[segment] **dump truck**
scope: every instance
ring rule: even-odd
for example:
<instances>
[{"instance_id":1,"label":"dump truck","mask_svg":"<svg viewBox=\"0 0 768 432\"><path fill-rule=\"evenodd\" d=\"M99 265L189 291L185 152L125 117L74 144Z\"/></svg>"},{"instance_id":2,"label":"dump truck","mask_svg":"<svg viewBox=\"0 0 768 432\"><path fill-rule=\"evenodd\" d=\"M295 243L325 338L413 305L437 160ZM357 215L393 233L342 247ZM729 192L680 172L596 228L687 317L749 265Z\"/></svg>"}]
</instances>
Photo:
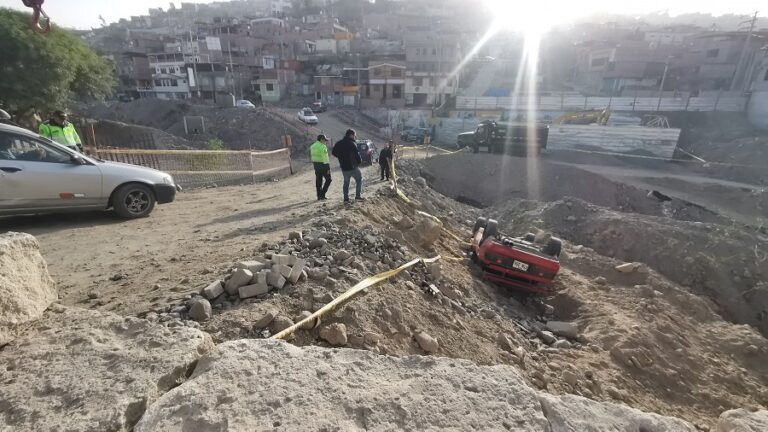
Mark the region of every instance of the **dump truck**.
<instances>
[{"instance_id":1,"label":"dump truck","mask_svg":"<svg viewBox=\"0 0 768 432\"><path fill-rule=\"evenodd\" d=\"M474 153L478 153L481 148L486 148L489 153L509 154L518 155L537 154L546 147L549 130L549 126L542 124L531 125L524 123L500 122L488 120L480 123L475 131L460 133L457 138L457 144L458 148L468 147L472 149Z\"/></svg>"}]
</instances>

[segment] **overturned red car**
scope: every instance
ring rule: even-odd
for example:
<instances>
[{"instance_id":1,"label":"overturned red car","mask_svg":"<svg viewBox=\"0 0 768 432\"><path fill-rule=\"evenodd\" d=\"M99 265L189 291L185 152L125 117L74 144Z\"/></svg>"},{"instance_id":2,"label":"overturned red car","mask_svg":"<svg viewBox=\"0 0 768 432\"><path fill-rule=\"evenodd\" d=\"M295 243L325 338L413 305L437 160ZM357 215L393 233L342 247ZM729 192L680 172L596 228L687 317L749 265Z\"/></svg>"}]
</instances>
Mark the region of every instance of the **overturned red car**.
<instances>
[{"instance_id":1,"label":"overturned red car","mask_svg":"<svg viewBox=\"0 0 768 432\"><path fill-rule=\"evenodd\" d=\"M563 243L558 239L553 237L542 247L534 243L535 234L527 234L523 237L517 238L506 236L498 232L498 222L492 219L478 218L473 228L472 249L472 258L482 269L484 279L509 287L527 292L546 295L553 293L552 282L560 268L559 257Z\"/></svg>"}]
</instances>

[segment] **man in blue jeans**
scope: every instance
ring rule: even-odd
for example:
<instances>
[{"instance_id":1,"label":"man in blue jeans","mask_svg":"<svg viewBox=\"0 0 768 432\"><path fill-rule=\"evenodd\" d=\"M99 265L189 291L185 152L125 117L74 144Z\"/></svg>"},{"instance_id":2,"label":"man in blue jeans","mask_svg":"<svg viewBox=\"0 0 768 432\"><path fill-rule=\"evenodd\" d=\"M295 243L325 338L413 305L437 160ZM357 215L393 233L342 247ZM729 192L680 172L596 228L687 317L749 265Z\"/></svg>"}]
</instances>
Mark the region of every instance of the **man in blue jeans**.
<instances>
[{"instance_id":1,"label":"man in blue jeans","mask_svg":"<svg viewBox=\"0 0 768 432\"><path fill-rule=\"evenodd\" d=\"M355 201L362 201L365 199L361 196L362 186L362 176L358 167L361 164L362 160L357 147L356 138L356 134L354 130L350 129L346 131L344 138L335 144L332 153L339 161L342 170L343 178L343 189L344 203L347 205L351 204L349 197L349 190L350 178L355 178Z\"/></svg>"}]
</instances>

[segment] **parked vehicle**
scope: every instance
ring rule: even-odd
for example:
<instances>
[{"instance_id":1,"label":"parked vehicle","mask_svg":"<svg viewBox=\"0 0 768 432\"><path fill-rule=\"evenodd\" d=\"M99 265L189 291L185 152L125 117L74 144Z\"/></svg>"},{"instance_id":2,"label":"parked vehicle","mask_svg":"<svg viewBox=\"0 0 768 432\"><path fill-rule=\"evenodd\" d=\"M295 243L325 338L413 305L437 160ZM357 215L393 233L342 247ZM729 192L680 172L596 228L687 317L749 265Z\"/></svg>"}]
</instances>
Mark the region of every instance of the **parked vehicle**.
<instances>
[{"instance_id":1,"label":"parked vehicle","mask_svg":"<svg viewBox=\"0 0 768 432\"><path fill-rule=\"evenodd\" d=\"M431 130L428 128L415 128L402 132L400 135L401 140L408 142L412 142L422 144L425 142L425 137L430 136L431 138Z\"/></svg>"},{"instance_id":2,"label":"parked vehicle","mask_svg":"<svg viewBox=\"0 0 768 432\"><path fill-rule=\"evenodd\" d=\"M358 150L361 156L362 161L361 165L366 166L371 165L375 162L378 162L378 158L379 152L375 145L371 140L367 139L358 139L357 142Z\"/></svg>"},{"instance_id":3,"label":"parked vehicle","mask_svg":"<svg viewBox=\"0 0 768 432\"><path fill-rule=\"evenodd\" d=\"M104 161L81 154L24 129L10 125L0 124L0 215L27 214L96 210L112 208L119 216L130 219L148 216L156 204L173 202L178 188L170 174L152 169L128 164Z\"/></svg>"},{"instance_id":4,"label":"parked vehicle","mask_svg":"<svg viewBox=\"0 0 768 432\"><path fill-rule=\"evenodd\" d=\"M520 238L514 238L501 234L498 230L498 221L481 217L477 219L473 229L473 236L471 244L472 259L481 266L483 278L502 285L537 294L551 294L553 289L551 284L560 269L559 258L563 242L556 238L550 238L546 244L542 247L534 243L535 239L534 234L528 234Z\"/></svg>"},{"instance_id":5,"label":"parked vehicle","mask_svg":"<svg viewBox=\"0 0 768 432\"><path fill-rule=\"evenodd\" d=\"M528 125L523 123L508 123L487 120L480 123L475 131L462 133L457 136L457 146L468 146L472 148L474 153L478 153L481 147L486 147L489 153L506 153L524 156L532 152L536 154L546 147L549 129L547 125L539 124L532 128Z\"/></svg>"},{"instance_id":6,"label":"parked vehicle","mask_svg":"<svg viewBox=\"0 0 768 432\"><path fill-rule=\"evenodd\" d=\"M247 100L238 100L236 103L236 107L241 108L252 109L256 109L256 107L254 104Z\"/></svg>"},{"instance_id":7,"label":"parked vehicle","mask_svg":"<svg viewBox=\"0 0 768 432\"><path fill-rule=\"evenodd\" d=\"M304 108L298 112L298 119L303 122L307 124L318 124L318 119L317 117L310 108Z\"/></svg>"},{"instance_id":8,"label":"parked vehicle","mask_svg":"<svg viewBox=\"0 0 768 432\"><path fill-rule=\"evenodd\" d=\"M327 110L327 106L321 101L316 101L312 104L311 108L314 113L319 113L326 112Z\"/></svg>"}]
</instances>

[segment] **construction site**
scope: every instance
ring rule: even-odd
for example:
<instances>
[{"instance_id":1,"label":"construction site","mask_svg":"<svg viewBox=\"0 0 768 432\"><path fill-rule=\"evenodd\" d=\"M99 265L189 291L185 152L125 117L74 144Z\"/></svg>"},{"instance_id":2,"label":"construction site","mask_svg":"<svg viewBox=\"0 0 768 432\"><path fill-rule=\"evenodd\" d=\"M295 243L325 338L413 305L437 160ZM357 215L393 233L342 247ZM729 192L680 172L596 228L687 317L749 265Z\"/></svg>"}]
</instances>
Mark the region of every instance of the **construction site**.
<instances>
[{"instance_id":1,"label":"construction site","mask_svg":"<svg viewBox=\"0 0 768 432\"><path fill-rule=\"evenodd\" d=\"M643 23L576 24L559 34L549 22L571 10L548 11L541 28L530 28L505 1L484 0L491 18L462 2L452 13L441 1L354 3L354 15L343 1L251 1L150 8L149 14L88 30L70 31L111 62L101 66L118 77L111 95L67 99L71 109L54 111L45 122L32 107L0 115L0 432L466 431L599 432L768 432L768 138L765 117L768 53L757 13L734 31L683 27L685 34ZM33 30L40 38L55 36L41 2L26 2ZM61 141L43 132L60 118L78 142ZM684 62L693 57L722 62L705 74ZM342 185L360 170L361 187L352 199ZM504 37L507 18L523 36ZM0 83L0 105L14 100ZM573 66L557 63L573 48Z\"/></svg>"}]
</instances>

